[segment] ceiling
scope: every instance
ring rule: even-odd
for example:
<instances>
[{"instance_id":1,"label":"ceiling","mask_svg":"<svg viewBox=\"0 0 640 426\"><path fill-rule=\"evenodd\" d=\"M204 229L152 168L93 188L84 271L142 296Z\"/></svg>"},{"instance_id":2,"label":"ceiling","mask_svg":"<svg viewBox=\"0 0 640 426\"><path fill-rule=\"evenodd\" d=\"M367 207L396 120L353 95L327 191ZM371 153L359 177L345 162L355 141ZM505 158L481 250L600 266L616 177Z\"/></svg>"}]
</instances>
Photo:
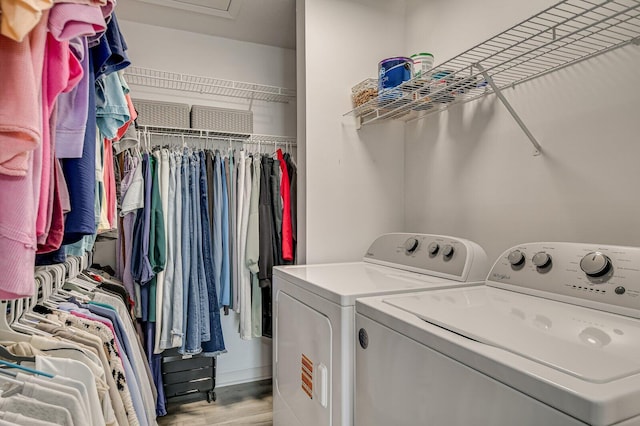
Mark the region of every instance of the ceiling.
<instances>
[{"instance_id":1,"label":"ceiling","mask_svg":"<svg viewBox=\"0 0 640 426\"><path fill-rule=\"evenodd\" d=\"M117 5L117 14L119 19L222 37L290 49L295 49L295 0L120 0Z\"/></svg>"}]
</instances>

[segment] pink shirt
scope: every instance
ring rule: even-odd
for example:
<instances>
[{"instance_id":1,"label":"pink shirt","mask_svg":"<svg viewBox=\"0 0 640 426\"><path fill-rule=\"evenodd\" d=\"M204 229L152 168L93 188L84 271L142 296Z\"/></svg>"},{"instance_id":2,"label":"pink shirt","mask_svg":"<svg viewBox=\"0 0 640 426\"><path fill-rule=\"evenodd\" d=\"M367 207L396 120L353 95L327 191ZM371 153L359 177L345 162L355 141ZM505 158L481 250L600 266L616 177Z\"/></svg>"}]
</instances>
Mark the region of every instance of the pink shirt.
<instances>
[{"instance_id":1,"label":"pink shirt","mask_svg":"<svg viewBox=\"0 0 640 426\"><path fill-rule=\"evenodd\" d=\"M280 190L283 203L282 222L282 258L285 260L293 260L293 238L291 213L290 192L290 184L287 167L283 156L282 149L277 149L277 156L282 174L282 178L280 184Z\"/></svg>"},{"instance_id":2,"label":"pink shirt","mask_svg":"<svg viewBox=\"0 0 640 426\"><path fill-rule=\"evenodd\" d=\"M36 149L34 153L28 152L38 146L40 125L41 126L39 93L46 36L46 17L29 35L16 50L18 44L0 36L0 73L3 77L0 81L0 98L8 97L12 102L0 101L0 154L6 159L6 145L12 146L26 142L24 137L16 137L17 134L29 134L38 136L31 141L31 147L23 151L22 176L18 177L0 173L0 217L0 299L14 299L32 295L35 289L33 274L36 250L35 218L39 187L41 153ZM6 126L8 122L17 132L7 135ZM19 73L14 67L21 66Z\"/></svg>"},{"instance_id":3,"label":"pink shirt","mask_svg":"<svg viewBox=\"0 0 640 426\"><path fill-rule=\"evenodd\" d=\"M43 126L42 141L43 149L41 183L36 229L38 236L46 234L47 222L50 215L52 206L48 203L52 172L53 150L55 129L51 129L49 121L57 98L60 93L71 91L83 77L83 70L79 61L71 52L68 41L58 41L48 32L47 37L44 66L42 76L43 114L42 112Z\"/></svg>"},{"instance_id":4,"label":"pink shirt","mask_svg":"<svg viewBox=\"0 0 640 426\"><path fill-rule=\"evenodd\" d=\"M94 36L105 31L107 26L101 9L98 5L88 4L64 3L56 3L50 12L48 25L49 30L56 39L61 40L70 40L76 37L85 36Z\"/></svg>"},{"instance_id":5,"label":"pink shirt","mask_svg":"<svg viewBox=\"0 0 640 426\"><path fill-rule=\"evenodd\" d=\"M42 68L42 61L46 37L46 12L42 21L21 43L0 35L0 84L0 173L13 176L26 176L28 169L28 153L36 148L40 144L42 123L40 111L41 100L40 95Z\"/></svg>"}]
</instances>

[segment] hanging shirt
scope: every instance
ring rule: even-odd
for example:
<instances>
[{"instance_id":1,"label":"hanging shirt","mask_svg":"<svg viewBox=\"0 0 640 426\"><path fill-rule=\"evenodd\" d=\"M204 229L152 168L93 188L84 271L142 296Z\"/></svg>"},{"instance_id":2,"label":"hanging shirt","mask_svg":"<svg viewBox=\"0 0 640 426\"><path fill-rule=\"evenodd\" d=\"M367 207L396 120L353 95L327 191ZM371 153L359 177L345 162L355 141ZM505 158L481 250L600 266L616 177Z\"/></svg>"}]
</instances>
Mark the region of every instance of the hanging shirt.
<instances>
[{"instance_id":1,"label":"hanging shirt","mask_svg":"<svg viewBox=\"0 0 640 426\"><path fill-rule=\"evenodd\" d=\"M259 214L260 174L260 167L261 163L259 157L255 157L252 161L251 168L252 185L251 192L249 214L249 223L247 233L246 256L246 265L251 274L251 313L252 337L258 337L262 336L262 293L259 286L258 274L259 270L258 262L259 256Z\"/></svg>"},{"instance_id":2,"label":"hanging shirt","mask_svg":"<svg viewBox=\"0 0 640 426\"><path fill-rule=\"evenodd\" d=\"M42 160L41 185L38 214L36 226L38 236L46 234L47 228L47 221L51 214L51 206L49 202L50 187L53 174L53 152L52 147L54 143L55 127L51 128L50 122L56 100L60 93L71 91L80 81L84 72L80 62L71 52L68 41L59 42L48 32L45 53L45 58L42 77L43 81L42 85L43 107L42 118L43 122L42 143Z\"/></svg>"},{"instance_id":3,"label":"hanging shirt","mask_svg":"<svg viewBox=\"0 0 640 426\"><path fill-rule=\"evenodd\" d=\"M0 10L2 10L2 18L0 21L0 34L7 38L21 43L25 37L44 20L46 22L47 16L45 12L53 6L53 0L0 0Z\"/></svg>"},{"instance_id":4,"label":"hanging shirt","mask_svg":"<svg viewBox=\"0 0 640 426\"><path fill-rule=\"evenodd\" d=\"M89 84L90 78L88 72L88 66L89 56L87 43L85 37L75 39L80 42L79 47L75 41L70 42L70 47L75 47L74 54L79 60L84 71L81 81L70 91L59 95L58 102L58 118L56 124L56 145L55 152L57 158L81 158L82 156L84 139L87 122L89 95Z\"/></svg>"},{"instance_id":5,"label":"hanging shirt","mask_svg":"<svg viewBox=\"0 0 640 426\"><path fill-rule=\"evenodd\" d=\"M66 159L62 161L62 165L69 192L71 210L65 219L65 229L64 244L71 244L76 242L86 235L92 235L96 232L95 209L96 194L95 190L96 184L95 170L96 166L96 138L95 115L95 99L93 90L89 90L88 114L82 154L81 158ZM92 60L89 56L89 87L94 87Z\"/></svg>"},{"instance_id":6,"label":"hanging shirt","mask_svg":"<svg viewBox=\"0 0 640 426\"><path fill-rule=\"evenodd\" d=\"M294 263L296 259L297 233L297 167L291 156L286 152L285 158L289 172L290 186L290 194L292 226L293 252L293 258L292 263Z\"/></svg>"},{"instance_id":7,"label":"hanging shirt","mask_svg":"<svg viewBox=\"0 0 640 426\"><path fill-rule=\"evenodd\" d=\"M293 261L293 238L291 212L290 183L287 165L281 149L277 149L277 155L280 165L280 169L282 174L282 178L280 184L280 191L282 199L283 208L282 213L282 259L285 261Z\"/></svg>"},{"instance_id":8,"label":"hanging shirt","mask_svg":"<svg viewBox=\"0 0 640 426\"><path fill-rule=\"evenodd\" d=\"M7 37L0 37L0 74L2 78L0 82L0 174L16 176L26 176L28 171L28 153L40 145L42 134L42 99L41 95L43 64L46 37L46 12L42 21L29 34L22 42L17 42ZM3 26L9 19L9 14L4 10L2 22Z\"/></svg>"},{"instance_id":9,"label":"hanging shirt","mask_svg":"<svg viewBox=\"0 0 640 426\"><path fill-rule=\"evenodd\" d=\"M100 78L103 74L111 74L127 67L131 64L126 53L127 47L126 42L120 31L116 16L115 14L112 14L106 31L99 40L101 41L91 48L96 68L96 79Z\"/></svg>"},{"instance_id":10,"label":"hanging shirt","mask_svg":"<svg viewBox=\"0 0 640 426\"><path fill-rule=\"evenodd\" d=\"M234 176L235 174L235 209L234 213L235 217L234 244L233 273L233 308L237 313L241 313L242 306L240 303L240 295L241 279L240 272L244 257L241 247L242 236L242 219L245 187L244 183L245 175L245 154L244 150L240 150L237 156L236 166Z\"/></svg>"},{"instance_id":11,"label":"hanging shirt","mask_svg":"<svg viewBox=\"0 0 640 426\"><path fill-rule=\"evenodd\" d=\"M86 40L86 36L93 36L106 30L107 26L104 17L100 8L96 5L72 3L63 3L57 2L50 11L48 26L50 33L58 40L70 40L76 37L81 37Z\"/></svg>"},{"instance_id":12,"label":"hanging shirt","mask_svg":"<svg viewBox=\"0 0 640 426\"><path fill-rule=\"evenodd\" d=\"M238 271L239 278L238 289L239 287L240 319L240 337L243 339L252 339L252 329L251 322L252 318L251 299L251 278L246 259L246 250L249 220L250 203L252 186L251 173L252 157L242 158L242 154L240 161L243 161L244 165L241 170L244 174L242 181L244 187L242 193L242 205L239 240L238 239L239 251L239 273Z\"/></svg>"},{"instance_id":13,"label":"hanging shirt","mask_svg":"<svg viewBox=\"0 0 640 426\"><path fill-rule=\"evenodd\" d=\"M118 135L119 129L125 125L131 118L129 112L129 108L119 75L115 72L108 74L104 74L96 79L96 123L102 135L108 139L115 139Z\"/></svg>"},{"instance_id":14,"label":"hanging shirt","mask_svg":"<svg viewBox=\"0 0 640 426\"><path fill-rule=\"evenodd\" d=\"M41 402L33 398L29 398L22 395L15 395L7 398L0 398L0 410L20 414L43 421L53 421L55 425L74 426L70 412L65 408L54 405Z\"/></svg>"}]
</instances>

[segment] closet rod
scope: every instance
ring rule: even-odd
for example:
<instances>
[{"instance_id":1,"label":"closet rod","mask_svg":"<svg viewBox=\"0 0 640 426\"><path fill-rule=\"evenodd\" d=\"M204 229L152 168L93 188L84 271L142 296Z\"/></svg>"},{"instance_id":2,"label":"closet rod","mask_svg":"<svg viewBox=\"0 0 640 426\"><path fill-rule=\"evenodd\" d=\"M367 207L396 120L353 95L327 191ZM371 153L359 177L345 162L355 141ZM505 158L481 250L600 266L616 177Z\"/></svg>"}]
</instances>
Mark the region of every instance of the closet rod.
<instances>
[{"instance_id":1,"label":"closet rod","mask_svg":"<svg viewBox=\"0 0 640 426\"><path fill-rule=\"evenodd\" d=\"M200 129L185 129L165 127L149 126L139 126L140 133L151 136L170 137L177 137L193 139L213 140L249 144L285 145L294 147L297 145L295 137L275 135L254 134L234 133Z\"/></svg>"},{"instance_id":2,"label":"closet rod","mask_svg":"<svg viewBox=\"0 0 640 426\"><path fill-rule=\"evenodd\" d=\"M247 144L258 144L281 145L286 145L295 147L297 144L295 141L266 139L254 138L245 139L237 138L230 138L210 136L190 135L182 135L171 133L148 132L146 134L150 136L171 137L175 137L184 136L186 143L190 139L200 139L205 141L209 140L214 141L229 142ZM163 142L161 141L155 142L151 142L157 144Z\"/></svg>"}]
</instances>

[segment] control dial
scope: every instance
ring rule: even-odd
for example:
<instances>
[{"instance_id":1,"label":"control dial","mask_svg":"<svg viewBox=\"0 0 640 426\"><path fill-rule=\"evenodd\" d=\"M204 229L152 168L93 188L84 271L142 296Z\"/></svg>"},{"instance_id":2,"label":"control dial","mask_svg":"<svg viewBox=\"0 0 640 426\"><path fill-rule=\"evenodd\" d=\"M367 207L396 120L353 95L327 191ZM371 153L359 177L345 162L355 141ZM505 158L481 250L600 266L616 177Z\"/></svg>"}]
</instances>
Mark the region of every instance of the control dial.
<instances>
[{"instance_id":1,"label":"control dial","mask_svg":"<svg viewBox=\"0 0 640 426\"><path fill-rule=\"evenodd\" d=\"M452 257L455 251L453 246L448 244L446 245L444 245L442 250L443 254L444 257L447 258L447 259Z\"/></svg>"},{"instance_id":2,"label":"control dial","mask_svg":"<svg viewBox=\"0 0 640 426\"><path fill-rule=\"evenodd\" d=\"M411 254L415 252L419 246L419 242L416 238L412 237L408 239L407 239L404 245L405 251L407 254Z\"/></svg>"},{"instance_id":3,"label":"control dial","mask_svg":"<svg viewBox=\"0 0 640 426\"><path fill-rule=\"evenodd\" d=\"M583 257L579 264L581 268L588 276L593 277L599 277L605 275L611 268L611 262L610 258L600 252L596 251L590 253Z\"/></svg>"},{"instance_id":4,"label":"control dial","mask_svg":"<svg viewBox=\"0 0 640 426\"><path fill-rule=\"evenodd\" d=\"M440 248L439 244L437 242L433 242L428 245L428 251L431 256L432 254L432 256L437 254Z\"/></svg>"},{"instance_id":5,"label":"control dial","mask_svg":"<svg viewBox=\"0 0 640 426\"><path fill-rule=\"evenodd\" d=\"M544 268L550 265L551 263L551 257L548 253L541 251L542 252L538 252L533 256L532 261L535 266L539 268Z\"/></svg>"},{"instance_id":6,"label":"control dial","mask_svg":"<svg viewBox=\"0 0 640 426\"><path fill-rule=\"evenodd\" d=\"M523 264L525 260L525 256L523 252L519 250L513 250L513 251L509 253L508 258L509 263L514 266L518 266Z\"/></svg>"}]
</instances>

